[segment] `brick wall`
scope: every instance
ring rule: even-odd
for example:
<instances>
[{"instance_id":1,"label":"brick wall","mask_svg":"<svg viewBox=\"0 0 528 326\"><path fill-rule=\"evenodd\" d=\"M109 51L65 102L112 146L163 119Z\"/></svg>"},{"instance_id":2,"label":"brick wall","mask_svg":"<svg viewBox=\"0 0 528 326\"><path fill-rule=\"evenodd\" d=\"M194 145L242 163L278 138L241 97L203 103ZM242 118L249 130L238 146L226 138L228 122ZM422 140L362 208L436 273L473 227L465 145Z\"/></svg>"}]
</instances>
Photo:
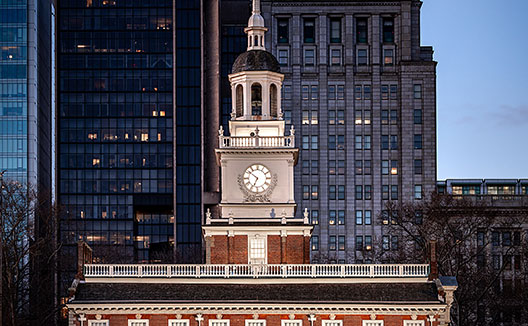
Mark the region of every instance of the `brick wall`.
<instances>
[{"instance_id":1,"label":"brick wall","mask_svg":"<svg viewBox=\"0 0 528 326\"><path fill-rule=\"evenodd\" d=\"M271 264L278 264L282 263L281 258L281 236L277 235L269 235L267 241L268 259L268 263Z\"/></svg>"},{"instance_id":2,"label":"brick wall","mask_svg":"<svg viewBox=\"0 0 528 326\"><path fill-rule=\"evenodd\" d=\"M267 240L268 260L268 264L279 264L283 263L292 264L306 264L310 263L310 238L302 235L291 235L286 237L282 237L278 235L269 235ZM238 235L231 237L220 235L211 236L206 238L207 244L207 262L211 264L248 264L248 239L246 235Z\"/></svg>"},{"instance_id":3,"label":"brick wall","mask_svg":"<svg viewBox=\"0 0 528 326\"><path fill-rule=\"evenodd\" d=\"M176 314L142 314L141 319L149 319L149 326L168 326L168 319L177 319ZM370 315L336 315L334 320L343 320L343 326L362 326L362 320L371 320ZM101 320L110 320L110 326L128 326L128 320L136 319L136 315L132 314L120 315L101 315ZM378 315L375 320L384 320L384 326L403 326L403 321L412 319L407 315L387 315L389 316ZM270 314L268 315L260 314L257 319L266 320L266 326L281 326L281 320L289 320L291 315L283 314ZM245 326L245 321L254 319L253 315L241 314L235 314L229 315L223 314L222 319L230 319L230 326ZM302 320L302 326L311 326L307 314L294 314L295 320ZM312 326L322 326L322 320L330 320L331 315L317 315L317 319ZM186 319L190 320L190 326L198 326L198 322L195 319L195 315L182 315L180 319ZM218 319L218 315L203 315L204 319L200 326L209 326L209 319ZM86 315L87 320L96 320L96 315ZM425 320L425 316L419 316L417 320ZM79 321L75 321L74 325L80 326ZM439 326L438 322L434 322L434 326ZM427 321L425 326L431 326ZM88 325L88 322L84 322L84 325Z\"/></svg>"}]
</instances>

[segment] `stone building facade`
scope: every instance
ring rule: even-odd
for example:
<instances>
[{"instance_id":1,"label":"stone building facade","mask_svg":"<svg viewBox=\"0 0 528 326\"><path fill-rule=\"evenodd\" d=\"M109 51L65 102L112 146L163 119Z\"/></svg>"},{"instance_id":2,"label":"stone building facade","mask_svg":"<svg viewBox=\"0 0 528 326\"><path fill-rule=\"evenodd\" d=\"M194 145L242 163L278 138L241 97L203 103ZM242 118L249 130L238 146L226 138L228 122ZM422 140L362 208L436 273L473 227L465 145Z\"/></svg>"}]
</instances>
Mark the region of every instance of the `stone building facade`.
<instances>
[{"instance_id":1,"label":"stone building facade","mask_svg":"<svg viewBox=\"0 0 528 326\"><path fill-rule=\"evenodd\" d=\"M383 222L379 217L387 200L402 202L419 200L435 189L436 174L436 63L432 57L432 48L420 46L420 15L421 1L274 1L262 0L263 16L271 31L266 36L266 45L279 61L284 78L282 98L286 125L295 125L298 129L296 140L300 146L299 163L295 171L296 189L296 200L299 204L298 215L307 207L314 229L312 240L312 258L330 262L367 262L371 260L368 247L381 247L381 238L386 232ZM397 247L398 238L390 240Z\"/></svg>"}]
</instances>

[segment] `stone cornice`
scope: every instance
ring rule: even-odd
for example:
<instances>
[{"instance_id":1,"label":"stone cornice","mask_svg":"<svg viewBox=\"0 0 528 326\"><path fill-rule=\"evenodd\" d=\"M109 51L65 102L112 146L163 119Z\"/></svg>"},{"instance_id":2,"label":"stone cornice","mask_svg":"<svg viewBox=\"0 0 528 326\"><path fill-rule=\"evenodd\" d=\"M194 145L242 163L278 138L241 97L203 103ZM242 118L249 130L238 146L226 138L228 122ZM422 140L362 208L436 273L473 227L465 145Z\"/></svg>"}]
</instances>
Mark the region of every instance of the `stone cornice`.
<instances>
[{"instance_id":1,"label":"stone cornice","mask_svg":"<svg viewBox=\"0 0 528 326\"><path fill-rule=\"evenodd\" d=\"M183 304L161 303L122 303L114 302L102 303L70 303L66 306L76 314L169 314L252 314L256 313L261 314L330 314L341 315L345 314L378 315L423 315L427 316L431 315L444 314L448 305L444 303L409 303L405 304L388 302L356 304L327 304L323 303L293 304L213 304Z\"/></svg>"}]
</instances>

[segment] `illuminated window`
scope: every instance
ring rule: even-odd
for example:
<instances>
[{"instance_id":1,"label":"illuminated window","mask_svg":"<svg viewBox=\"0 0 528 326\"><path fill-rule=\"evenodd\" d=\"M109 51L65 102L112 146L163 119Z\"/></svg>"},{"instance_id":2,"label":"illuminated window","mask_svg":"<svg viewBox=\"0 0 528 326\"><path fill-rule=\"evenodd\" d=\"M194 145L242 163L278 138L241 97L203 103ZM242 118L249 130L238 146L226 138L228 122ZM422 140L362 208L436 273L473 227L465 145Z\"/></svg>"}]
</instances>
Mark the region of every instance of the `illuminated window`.
<instances>
[{"instance_id":1,"label":"illuminated window","mask_svg":"<svg viewBox=\"0 0 528 326\"><path fill-rule=\"evenodd\" d=\"M345 223L345 211L343 210L339 210L338 213L338 224L340 225L344 225Z\"/></svg>"},{"instance_id":2,"label":"illuminated window","mask_svg":"<svg viewBox=\"0 0 528 326\"><path fill-rule=\"evenodd\" d=\"M368 235L366 235L365 238L365 250L370 251L372 248L372 236Z\"/></svg>"},{"instance_id":3,"label":"illuminated window","mask_svg":"<svg viewBox=\"0 0 528 326\"><path fill-rule=\"evenodd\" d=\"M398 173L398 161L396 160L391 160L391 174L393 175L397 175Z\"/></svg>"},{"instance_id":4,"label":"illuminated window","mask_svg":"<svg viewBox=\"0 0 528 326\"><path fill-rule=\"evenodd\" d=\"M316 185L312 185L311 188L311 199L313 200L317 200L318 198L318 186Z\"/></svg>"},{"instance_id":5,"label":"illuminated window","mask_svg":"<svg viewBox=\"0 0 528 326\"><path fill-rule=\"evenodd\" d=\"M357 125L361 125L362 123L362 111L360 110L356 110L355 113L355 124Z\"/></svg>"},{"instance_id":6,"label":"illuminated window","mask_svg":"<svg viewBox=\"0 0 528 326\"><path fill-rule=\"evenodd\" d=\"M394 61L394 50L392 49L386 49L383 51L384 55L384 65L387 66L392 66Z\"/></svg>"},{"instance_id":7,"label":"illuminated window","mask_svg":"<svg viewBox=\"0 0 528 326\"><path fill-rule=\"evenodd\" d=\"M92 166L100 166L100 160L99 158L96 158L92 159Z\"/></svg>"},{"instance_id":8,"label":"illuminated window","mask_svg":"<svg viewBox=\"0 0 528 326\"><path fill-rule=\"evenodd\" d=\"M370 110L366 110L365 112L364 110L364 124L366 125L370 125L371 123L371 112Z\"/></svg>"},{"instance_id":9,"label":"illuminated window","mask_svg":"<svg viewBox=\"0 0 528 326\"><path fill-rule=\"evenodd\" d=\"M141 133L141 141L147 141L149 140L149 136L148 133Z\"/></svg>"},{"instance_id":10,"label":"illuminated window","mask_svg":"<svg viewBox=\"0 0 528 326\"><path fill-rule=\"evenodd\" d=\"M329 213L329 217L328 219L329 225L335 225L336 223L336 210L330 210Z\"/></svg>"},{"instance_id":11,"label":"illuminated window","mask_svg":"<svg viewBox=\"0 0 528 326\"><path fill-rule=\"evenodd\" d=\"M317 251L315 250L319 250L319 237L317 235L313 235L311 238L311 246L312 250Z\"/></svg>"},{"instance_id":12,"label":"illuminated window","mask_svg":"<svg viewBox=\"0 0 528 326\"><path fill-rule=\"evenodd\" d=\"M328 113L328 122L330 125L334 125L336 122L336 111L334 110L329 110Z\"/></svg>"},{"instance_id":13,"label":"illuminated window","mask_svg":"<svg viewBox=\"0 0 528 326\"><path fill-rule=\"evenodd\" d=\"M319 214L318 210L312 210L311 213L311 224L315 225L319 224Z\"/></svg>"},{"instance_id":14,"label":"illuminated window","mask_svg":"<svg viewBox=\"0 0 528 326\"><path fill-rule=\"evenodd\" d=\"M345 121L345 115L343 110L338 110L337 113L337 123L340 125L344 125Z\"/></svg>"},{"instance_id":15,"label":"illuminated window","mask_svg":"<svg viewBox=\"0 0 528 326\"><path fill-rule=\"evenodd\" d=\"M88 135L88 139L92 140L96 140L97 138L97 133L89 133Z\"/></svg>"}]
</instances>

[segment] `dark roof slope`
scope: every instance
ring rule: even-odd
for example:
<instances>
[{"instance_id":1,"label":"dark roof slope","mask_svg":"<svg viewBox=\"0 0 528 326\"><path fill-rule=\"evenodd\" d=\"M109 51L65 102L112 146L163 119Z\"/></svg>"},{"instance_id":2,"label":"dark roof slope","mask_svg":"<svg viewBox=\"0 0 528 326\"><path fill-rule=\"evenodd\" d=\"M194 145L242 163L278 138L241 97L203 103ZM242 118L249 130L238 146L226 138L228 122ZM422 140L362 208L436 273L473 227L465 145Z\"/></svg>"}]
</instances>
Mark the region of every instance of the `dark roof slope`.
<instances>
[{"instance_id":1,"label":"dark roof slope","mask_svg":"<svg viewBox=\"0 0 528 326\"><path fill-rule=\"evenodd\" d=\"M232 73L236 73L244 71L265 71L280 72L280 66L276 58L270 53L266 51L260 50L251 50L243 53L238 56L235 61L232 67Z\"/></svg>"},{"instance_id":2,"label":"dark roof slope","mask_svg":"<svg viewBox=\"0 0 528 326\"><path fill-rule=\"evenodd\" d=\"M392 283L350 283L304 284L202 284L154 283L82 283L78 286L73 303L108 302L173 302L212 303L216 302L225 303L235 303L239 302L248 303L321 303L382 302L438 302L438 292L434 283L400 283L396 280Z\"/></svg>"}]
</instances>

